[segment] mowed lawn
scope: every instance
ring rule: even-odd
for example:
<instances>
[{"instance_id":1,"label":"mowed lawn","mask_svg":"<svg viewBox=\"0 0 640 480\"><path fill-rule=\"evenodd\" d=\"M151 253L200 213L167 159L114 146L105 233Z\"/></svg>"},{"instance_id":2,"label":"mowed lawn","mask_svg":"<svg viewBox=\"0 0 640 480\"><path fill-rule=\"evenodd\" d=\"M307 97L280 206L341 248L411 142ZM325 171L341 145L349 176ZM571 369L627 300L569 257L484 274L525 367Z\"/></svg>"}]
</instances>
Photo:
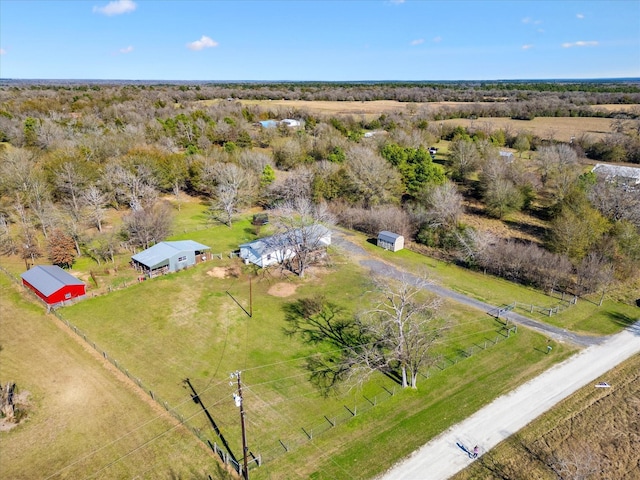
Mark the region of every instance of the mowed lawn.
<instances>
[{"instance_id":1,"label":"mowed lawn","mask_svg":"<svg viewBox=\"0 0 640 480\"><path fill-rule=\"evenodd\" d=\"M217 461L187 429L167 419L166 413L150 404L115 373L104 366L99 358L91 353L58 324L55 317L45 314L42 305L35 303L4 275L0 275L0 329L1 333L0 370L1 382L15 381L20 392L29 392L28 416L25 422L7 432L0 432L0 477L8 479L111 479L120 478L163 479L186 478L225 478Z\"/></svg>"},{"instance_id":2,"label":"mowed lawn","mask_svg":"<svg viewBox=\"0 0 640 480\"><path fill-rule=\"evenodd\" d=\"M304 297L322 295L351 313L371 305L369 274L338 250L331 249L330 262L321 268L312 268L303 280L293 276L281 277L277 271L257 272L235 259L214 260L177 273L146 281L101 297L92 298L61 310L62 315L82 330L98 348L105 351L159 398L211 441L222 443L198 405L193 402L184 380L188 377L237 458L241 455L239 415L231 397L237 388L228 374L241 370L244 388L249 450L265 459L263 466L252 471L252 478L341 478L346 467L353 478L366 478L386 468L448 426L575 351L570 345L559 345L552 356L544 355L545 337L522 329L518 334L491 347L501 326L485 313L447 303L442 313L452 319L454 326L445 342L436 347L444 370L434 367L429 378L420 378L419 391L401 391L391 379L377 374L366 385L324 398L309 381L305 365L307 357L332 347L305 344L298 335L286 335L284 305ZM218 227L196 232L200 242L222 248L241 241L252 233L247 222L240 222L232 228ZM376 406L319 435L318 429L365 402L376 398ZM362 462L367 468L351 469ZM464 359L472 347L475 354ZM291 450L286 455L281 442Z\"/></svg>"}]
</instances>

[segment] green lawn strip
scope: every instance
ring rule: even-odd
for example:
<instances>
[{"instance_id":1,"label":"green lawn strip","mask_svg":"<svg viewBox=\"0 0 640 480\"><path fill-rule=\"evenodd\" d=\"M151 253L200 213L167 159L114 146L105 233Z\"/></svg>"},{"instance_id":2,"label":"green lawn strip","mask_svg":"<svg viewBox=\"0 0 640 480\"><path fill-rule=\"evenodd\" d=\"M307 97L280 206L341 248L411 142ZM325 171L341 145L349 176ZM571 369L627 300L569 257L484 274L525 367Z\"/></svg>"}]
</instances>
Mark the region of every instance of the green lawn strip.
<instances>
[{"instance_id":1,"label":"green lawn strip","mask_svg":"<svg viewBox=\"0 0 640 480\"><path fill-rule=\"evenodd\" d=\"M362 234L355 233L348 238L367 250L370 255L419 275L425 274L437 284L495 306L503 306L518 302L518 307L515 311L531 318L582 334L607 335L618 332L632 321L638 318L637 307L607 299L599 306L600 295L590 296L578 300L576 304L568 306L570 298L566 296L564 302L560 295L550 296L540 291L492 276L462 268L452 264L440 261L406 249L395 252L386 251L374 245ZM560 312L551 316L539 309L560 307Z\"/></svg>"},{"instance_id":2,"label":"green lawn strip","mask_svg":"<svg viewBox=\"0 0 640 480\"><path fill-rule=\"evenodd\" d=\"M3 382L15 381L20 391L30 391L28 417L24 423L10 431L0 433L0 469L4 478L21 479L44 478L52 475L58 478L145 478L203 477L207 473L219 479L217 461L201 446L191 433L169 421L142 401L131 389L107 370L74 339L54 324L55 318L44 314L43 308L19 291L3 274L0 278L0 328L2 332L2 349L0 353L0 368Z\"/></svg>"},{"instance_id":3,"label":"green lawn strip","mask_svg":"<svg viewBox=\"0 0 640 480\"><path fill-rule=\"evenodd\" d=\"M417 391L408 390L398 391L394 397L344 425L336 427L308 444L252 472L253 478L369 478L383 471L450 426L462 420L497 397L509 391L575 352L574 348L562 344L552 357L544 354L545 338L522 328L517 335L419 382Z\"/></svg>"},{"instance_id":4,"label":"green lawn strip","mask_svg":"<svg viewBox=\"0 0 640 480\"><path fill-rule=\"evenodd\" d=\"M600 472L603 478L636 478L624 476L636 468L640 456L630 434L637 423L637 411L629 400L638 398L640 362L640 356L635 356L613 369L600 379L610 384L611 388L596 388L591 384L584 387L532 422L516 435L502 442L471 466L455 475L452 480L490 479L499 478L538 478L542 480L551 480L558 477L529 452L536 441L540 441L561 458L570 458L582 459L585 468L590 460L597 459L604 454L606 470ZM581 448L576 452L568 452L560 446L569 448L577 446ZM573 458L572 453L578 454Z\"/></svg>"}]
</instances>

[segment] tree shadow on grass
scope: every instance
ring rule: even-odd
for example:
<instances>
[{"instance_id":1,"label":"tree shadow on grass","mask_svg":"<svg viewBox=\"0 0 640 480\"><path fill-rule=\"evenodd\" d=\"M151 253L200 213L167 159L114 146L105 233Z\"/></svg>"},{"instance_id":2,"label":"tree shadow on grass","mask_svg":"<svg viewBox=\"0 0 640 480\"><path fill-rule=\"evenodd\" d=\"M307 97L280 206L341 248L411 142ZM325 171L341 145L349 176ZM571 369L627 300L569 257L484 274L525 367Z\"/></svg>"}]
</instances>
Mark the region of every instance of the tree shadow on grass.
<instances>
[{"instance_id":1,"label":"tree shadow on grass","mask_svg":"<svg viewBox=\"0 0 640 480\"><path fill-rule=\"evenodd\" d=\"M375 354L375 341L355 318L340 306L326 300L323 296L318 295L313 297L305 298L284 305L285 318L286 324L283 330L287 336L299 336L304 343L317 346L322 351L306 359L306 367L310 374L310 381L326 396L353 373L353 369L361 365L365 359L371 361L370 370L376 369L397 383L401 383L401 379L397 372L389 368L377 368Z\"/></svg>"},{"instance_id":2,"label":"tree shadow on grass","mask_svg":"<svg viewBox=\"0 0 640 480\"><path fill-rule=\"evenodd\" d=\"M637 316L635 318L625 314L616 312L610 312L608 315L611 320L617 325L621 326L625 328L629 327L639 320Z\"/></svg>"}]
</instances>

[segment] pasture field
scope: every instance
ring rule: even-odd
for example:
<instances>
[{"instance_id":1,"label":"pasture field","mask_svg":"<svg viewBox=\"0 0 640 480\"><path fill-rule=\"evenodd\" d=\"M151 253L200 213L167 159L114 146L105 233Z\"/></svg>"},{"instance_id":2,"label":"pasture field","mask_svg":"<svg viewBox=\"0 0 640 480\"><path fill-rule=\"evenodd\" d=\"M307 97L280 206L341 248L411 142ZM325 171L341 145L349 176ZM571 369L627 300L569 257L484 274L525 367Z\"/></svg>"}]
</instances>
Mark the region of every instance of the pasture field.
<instances>
[{"instance_id":1,"label":"pasture field","mask_svg":"<svg viewBox=\"0 0 640 480\"><path fill-rule=\"evenodd\" d=\"M640 356L635 356L617 367L595 382L606 381L611 388L595 388L593 384L586 386L543 415L513 437L503 442L465 470L454 476L452 480L520 478L536 478L542 480L551 480L559 477L539 459L551 459L553 454L557 459L575 463L584 472L595 468L597 478L637 479L640 460L640 451L637 447L640 439Z\"/></svg>"},{"instance_id":2,"label":"pasture field","mask_svg":"<svg viewBox=\"0 0 640 480\"><path fill-rule=\"evenodd\" d=\"M189 401L190 391L183 381L188 377L234 453L241 449L238 413L231 398L236 388L229 384L229 373L242 370L247 416L247 428L252 453L264 455L265 465L251 472L255 478L306 478L314 472L322 478L340 477L336 462L350 468L351 462L364 462L375 448L381 460L360 473L353 473L354 478L364 478L389 466L393 461L425 441L425 435L435 435L438 431L576 350L563 344L553 358L541 354L547 339L523 329L516 335L483 351L484 342L494 340L500 327L490 315L448 304L445 311L455 325L448 341L438 347L444 370L434 367L432 378L421 378L418 392L399 391L393 380L378 374L362 387L324 398L309 381L304 359L316 352L326 352L329 347L306 344L298 337L285 334L284 304L319 293L350 312L365 307L369 298L361 293L370 289L366 272L335 250L328 265L311 269L305 279L262 272L252 279L253 316L249 318L242 308L249 310L249 267L240 266L237 259L214 260L182 272L139 283L105 296L88 299L60 312L150 390L209 439L221 443L197 405ZM228 245L249 234L248 222L237 222L233 228L217 227L202 231L204 244ZM337 418L367 399L388 399L360 416L321 435L313 435L328 419ZM480 388L474 378L490 378L493 388ZM477 353L457 363L463 352L474 348ZM521 358L516 369L503 358ZM425 419L442 414L443 420L433 424ZM318 444L333 453L317 456ZM280 440L292 450L285 456ZM442 413L451 408L450 400L457 404L451 413ZM405 417L413 420L396 427ZM432 404L432 410L424 411L424 404ZM389 390L397 393L389 400ZM414 427L416 435L406 435ZM314 438L308 442L305 431ZM295 467L295 474L286 473Z\"/></svg>"},{"instance_id":3,"label":"pasture field","mask_svg":"<svg viewBox=\"0 0 640 480\"><path fill-rule=\"evenodd\" d=\"M445 124L461 125L465 127L474 126L485 129L493 130L504 129L515 133L522 132L528 132L545 139L552 139L569 142L572 136L579 137L586 134L593 140L599 140L611 131L611 119L607 118L587 117L537 117L532 120L515 120L508 118L481 118L473 119L452 119L433 122ZM343 101L261 100L240 100L243 104L260 106L266 108L279 109L283 112L294 114L296 110L306 110L315 114L334 115L349 115L371 120L383 114L400 113L404 115L412 115L419 111L435 112L440 109L464 107L470 103L460 102L436 102L422 103L400 102L390 100L368 101ZM638 105L600 105L592 108L608 111L630 111L640 108Z\"/></svg>"},{"instance_id":4,"label":"pasture field","mask_svg":"<svg viewBox=\"0 0 640 480\"><path fill-rule=\"evenodd\" d=\"M186 428L179 425L143 396L138 395L122 377L109 368L67 332L52 315L45 315L44 310L2 274L0 278L0 329L2 333L0 357L1 381L15 381L20 392L28 392L28 415L25 421L10 431L0 431L0 470L2 478L17 480L77 478L107 479L119 478L162 479L187 478L205 478L207 473L218 479L227 478L217 461Z\"/></svg>"},{"instance_id":5,"label":"pasture field","mask_svg":"<svg viewBox=\"0 0 640 480\"><path fill-rule=\"evenodd\" d=\"M284 306L297 299L321 294L349 312L363 308L370 302L368 273L333 247L327 265L311 268L304 279L271 271L257 271L226 255L240 244L256 237L247 215L235 221L233 228L209 223L205 213L206 205L192 201L181 203L172 240L190 238L212 247L212 253L224 253L223 258L204 263L188 270L120 288L59 310L62 316L83 331L99 351L105 351L144 386L129 385L149 402L148 391L166 408L171 408L204 438L222 444L200 406L193 402L185 379L189 379L234 454L241 454L239 416L232 397L236 387L229 384L229 373L241 370L242 374L250 452L263 457L264 465L252 471L252 478L367 478L380 472L436 434L502 394L575 352L575 347L560 343L552 356L542 355L547 339L526 329L492 346L502 327L484 312L446 303L444 312L455 325L446 342L436 347L441 361L429 370L429 378L420 378L418 391L401 391L393 380L378 374L362 386L324 398L310 382L305 360L314 353L326 353L331 347L304 343L298 335L286 335ZM365 236L353 232L350 237L377 258L419 274L426 272L435 282L498 306L517 301L553 304L558 300L505 281L472 272L405 250L393 254L372 245ZM583 301L555 318L538 319L563 323L563 327L602 333L618 331L632 314L619 304L612 304L609 314L606 309L576 310L590 305ZM120 256L116 278L130 274L127 255ZM588 330L581 317L588 310L595 320ZM15 272L23 271L18 261L4 266ZM248 312L251 288L253 315L249 318ZM349 411L360 412L348 422ZM164 446L152 440L159 452ZM45 416L55 418L59 413L54 411ZM142 458L138 463L154 468ZM331 418L337 425L329 429Z\"/></svg>"}]
</instances>

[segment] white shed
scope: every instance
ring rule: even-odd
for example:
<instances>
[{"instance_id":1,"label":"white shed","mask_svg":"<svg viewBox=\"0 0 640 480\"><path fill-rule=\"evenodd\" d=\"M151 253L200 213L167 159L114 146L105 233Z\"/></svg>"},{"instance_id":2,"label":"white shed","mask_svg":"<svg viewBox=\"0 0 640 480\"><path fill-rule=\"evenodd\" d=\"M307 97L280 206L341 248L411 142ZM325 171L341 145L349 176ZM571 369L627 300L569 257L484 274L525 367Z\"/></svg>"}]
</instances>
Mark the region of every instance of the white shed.
<instances>
[{"instance_id":1,"label":"white shed","mask_svg":"<svg viewBox=\"0 0 640 480\"><path fill-rule=\"evenodd\" d=\"M377 242L377 246L395 252L404 248L404 236L392 232L386 231L382 231L378 233Z\"/></svg>"}]
</instances>

